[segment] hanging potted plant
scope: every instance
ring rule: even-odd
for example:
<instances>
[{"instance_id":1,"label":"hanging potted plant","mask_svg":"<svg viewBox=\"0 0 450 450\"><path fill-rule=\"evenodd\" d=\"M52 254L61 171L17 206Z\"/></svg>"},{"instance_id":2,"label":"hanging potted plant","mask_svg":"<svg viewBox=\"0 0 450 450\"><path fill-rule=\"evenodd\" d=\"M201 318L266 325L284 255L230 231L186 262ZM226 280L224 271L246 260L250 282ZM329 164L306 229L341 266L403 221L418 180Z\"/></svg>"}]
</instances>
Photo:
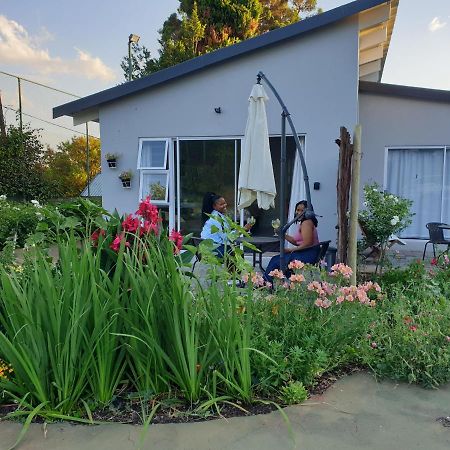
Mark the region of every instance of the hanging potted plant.
<instances>
[{"instance_id":1,"label":"hanging potted plant","mask_svg":"<svg viewBox=\"0 0 450 450\"><path fill-rule=\"evenodd\" d=\"M105 158L108 164L108 167L113 169L117 167L117 164L118 154L114 153L106 153L105 156Z\"/></svg>"},{"instance_id":2,"label":"hanging potted plant","mask_svg":"<svg viewBox=\"0 0 450 450\"><path fill-rule=\"evenodd\" d=\"M122 182L123 187L126 188L131 188L131 184L132 174L131 170L127 170L120 173L119 178Z\"/></svg>"}]
</instances>

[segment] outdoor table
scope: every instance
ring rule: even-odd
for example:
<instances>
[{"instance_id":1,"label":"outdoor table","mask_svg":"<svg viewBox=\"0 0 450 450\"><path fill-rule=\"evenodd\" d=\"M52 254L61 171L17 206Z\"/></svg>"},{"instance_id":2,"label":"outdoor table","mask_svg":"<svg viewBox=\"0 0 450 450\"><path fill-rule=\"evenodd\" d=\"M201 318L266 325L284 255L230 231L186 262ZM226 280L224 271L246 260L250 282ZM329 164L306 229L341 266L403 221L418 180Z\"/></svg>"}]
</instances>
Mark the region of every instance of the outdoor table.
<instances>
[{"instance_id":1,"label":"outdoor table","mask_svg":"<svg viewBox=\"0 0 450 450\"><path fill-rule=\"evenodd\" d=\"M252 249L248 249L252 252L252 257L253 267L256 267L257 263L261 269L261 270L265 270L262 266L262 257L264 252L271 251L279 251L279 246L280 238L277 236L252 236L248 237L241 237L236 240L237 243L246 242L250 243L257 248L259 252ZM258 255L258 262L257 259L257 253Z\"/></svg>"}]
</instances>

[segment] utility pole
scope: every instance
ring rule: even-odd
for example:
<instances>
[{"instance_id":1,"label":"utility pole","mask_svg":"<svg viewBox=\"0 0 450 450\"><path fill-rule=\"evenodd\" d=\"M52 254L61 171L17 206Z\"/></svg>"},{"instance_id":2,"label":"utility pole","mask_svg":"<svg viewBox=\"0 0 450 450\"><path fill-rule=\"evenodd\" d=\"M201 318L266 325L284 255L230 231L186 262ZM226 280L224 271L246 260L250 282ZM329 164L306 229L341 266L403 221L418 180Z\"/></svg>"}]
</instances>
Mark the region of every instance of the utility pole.
<instances>
[{"instance_id":1,"label":"utility pole","mask_svg":"<svg viewBox=\"0 0 450 450\"><path fill-rule=\"evenodd\" d=\"M18 83L18 91L19 109L19 122L21 134L23 132L23 128L22 111L22 107L21 88L21 81L20 77L17 77Z\"/></svg>"},{"instance_id":2,"label":"utility pole","mask_svg":"<svg viewBox=\"0 0 450 450\"><path fill-rule=\"evenodd\" d=\"M3 109L1 95L1 90L0 93L0 138L4 140L5 138L6 140L6 126L4 117L3 113Z\"/></svg>"},{"instance_id":3,"label":"utility pole","mask_svg":"<svg viewBox=\"0 0 450 450\"><path fill-rule=\"evenodd\" d=\"M89 137L88 122L86 122L86 160L87 180L87 190L88 198L90 198L90 156Z\"/></svg>"}]
</instances>

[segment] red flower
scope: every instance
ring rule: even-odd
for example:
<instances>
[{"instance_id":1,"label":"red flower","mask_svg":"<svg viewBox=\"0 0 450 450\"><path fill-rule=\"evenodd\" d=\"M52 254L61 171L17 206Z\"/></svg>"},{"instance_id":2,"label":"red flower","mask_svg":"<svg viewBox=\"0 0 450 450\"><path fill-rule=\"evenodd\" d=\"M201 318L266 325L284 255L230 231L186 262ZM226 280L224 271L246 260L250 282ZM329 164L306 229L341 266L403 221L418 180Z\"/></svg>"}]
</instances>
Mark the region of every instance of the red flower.
<instances>
[{"instance_id":1,"label":"red flower","mask_svg":"<svg viewBox=\"0 0 450 450\"><path fill-rule=\"evenodd\" d=\"M174 242L175 246L174 252L177 254L179 253L182 248L183 238L182 234L173 229L170 234L169 236L169 240L173 242Z\"/></svg>"},{"instance_id":2,"label":"red flower","mask_svg":"<svg viewBox=\"0 0 450 450\"><path fill-rule=\"evenodd\" d=\"M105 230L101 229L98 229L94 231L91 236L91 240L94 246L97 246L99 237L101 236L105 236Z\"/></svg>"},{"instance_id":3,"label":"red flower","mask_svg":"<svg viewBox=\"0 0 450 450\"><path fill-rule=\"evenodd\" d=\"M431 263L431 265L436 266L438 262L437 258L432 258Z\"/></svg>"},{"instance_id":4,"label":"red flower","mask_svg":"<svg viewBox=\"0 0 450 450\"><path fill-rule=\"evenodd\" d=\"M158 208L154 205L151 202L150 196L147 196L145 200L143 200L139 205L139 209L135 213L143 218L143 219L152 223L156 223L161 222L162 219L159 216Z\"/></svg>"},{"instance_id":5,"label":"red flower","mask_svg":"<svg viewBox=\"0 0 450 450\"><path fill-rule=\"evenodd\" d=\"M111 249L117 252L119 251L122 240L125 240L125 247L130 247L130 243L126 241L123 234L119 235L116 235L116 237L113 242L110 246Z\"/></svg>"},{"instance_id":6,"label":"red flower","mask_svg":"<svg viewBox=\"0 0 450 450\"><path fill-rule=\"evenodd\" d=\"M155 233L153 234L158 234L159 230L159 227L157 223L155 223L145 220L143 224L140 229L140 235L147 234L151 232Z\"/></svg>"},{"instance_id":7,"label":"red flower","mask_svg":"<svg viewBox=\"0 0 450 450\"><path fill-rule=\"evenodd\" d=\"M123 230L132 233L136 232L140 226L140 222L139 218L135 217L134 217L130 214L128 214L122 224Z\"/></svg>"}]
</instances>

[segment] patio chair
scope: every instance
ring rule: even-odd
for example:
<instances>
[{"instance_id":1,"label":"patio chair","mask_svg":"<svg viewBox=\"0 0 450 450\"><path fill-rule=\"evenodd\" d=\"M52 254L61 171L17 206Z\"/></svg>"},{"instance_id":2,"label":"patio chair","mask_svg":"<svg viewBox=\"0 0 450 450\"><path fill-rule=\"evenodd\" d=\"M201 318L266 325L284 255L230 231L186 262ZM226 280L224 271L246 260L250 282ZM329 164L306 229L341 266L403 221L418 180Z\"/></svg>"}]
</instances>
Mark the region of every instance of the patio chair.
<instances>
[{"instance_id":1,"label":"patio chair","mask_svg":"<svg viewBox=\"0 0 450 450\"><path fill-rule=\"evenodd\" d=\"M425 259L426 249L428 244L433 244L433 253L435 259L436 257L436 245L447 245L447 252L450 248L450 240L445 238L444 235L444 227L446 227L445 229L450 229L450 225L443 223L431 222L426 224L429 234L429 240L425 244L423 255L423 260Z\"/></svg>"}]
</instances>

